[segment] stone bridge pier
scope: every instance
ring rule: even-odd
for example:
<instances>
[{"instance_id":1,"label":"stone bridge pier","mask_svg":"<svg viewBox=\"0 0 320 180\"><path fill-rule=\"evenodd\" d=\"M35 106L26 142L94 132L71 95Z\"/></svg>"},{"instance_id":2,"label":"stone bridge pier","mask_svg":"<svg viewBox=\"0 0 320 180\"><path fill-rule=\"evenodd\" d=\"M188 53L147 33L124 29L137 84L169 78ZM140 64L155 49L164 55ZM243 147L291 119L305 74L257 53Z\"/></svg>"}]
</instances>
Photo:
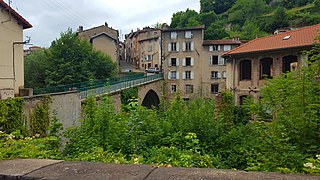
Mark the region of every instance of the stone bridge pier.
<instances>
[{"instance_id":1,"label":"stone bridge pier","mask_svg":"<svg viewBox=\"0 0 320 180\"><path fill-rule=\"evenodd\" d=\"M163 92L163 80L158 81L154 82L148 84L142 85L138 87L138 100L139 104L148 108L151 108L152 106L159 107L160 101L163 95L162 90Z\"/></svg>"}]
</instances>

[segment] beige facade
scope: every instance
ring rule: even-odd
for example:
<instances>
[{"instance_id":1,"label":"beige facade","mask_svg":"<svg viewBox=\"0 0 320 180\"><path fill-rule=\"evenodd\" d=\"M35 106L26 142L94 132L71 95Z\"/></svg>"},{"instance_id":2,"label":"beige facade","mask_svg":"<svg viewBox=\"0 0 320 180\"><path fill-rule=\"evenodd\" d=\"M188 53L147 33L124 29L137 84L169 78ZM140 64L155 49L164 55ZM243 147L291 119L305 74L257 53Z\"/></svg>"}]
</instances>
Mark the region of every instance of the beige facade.
<instances>
[{"instance_id":1,"label":"beige facade","mask_svg":"<svg viewBox=\"0 0 320 180\"><path fill-rule=\"evenodd\" d=\"M147 27L146 27L142 29L143 30L137 29L138 30L134 32L133 31L130 33L126 35L126 42L125 40L126 47L126 62L135 65L136 67L137 68L142 70L153 67L154 68L160 68L161 60L161 38L160 40L161 31L158 29Z\"/></svg>"},{"instance_id":2,"label":"beige facade","mask_svg":"<svg viewBox=\"0 0 320 180\"><path fill-rule=\"evenodd\" d=\"M111 27L107 26L109 25L107 24L104 25L85 30L84 31L82 26L80 26L78 32L78 36L83 39L87 39L93 46L95 49L104 53L112 58L113 62L116 62L118 65L120 55L119 48L119 32Z\"/></svg>"},{"instance_id":3,"label":"beige facade","mask_svg":"<svg viewBox=\"0 0 320 180\"><path fill-rule=\"evenodd\" d=\"M227 75L226 71L225 60L222 56L224 53L240 45L240 41L235 39L233 40L217 40L205 41L203 40L204 32L204 28L203 26L197 27L185 29L179 29L163 30L162 34L163 40L163 55L164 59L163 64L164 77L167 82L166 89L169 99L176 91L183 99L190 99L196 97L206 97L211 98L226 90L226 81Z\"/></svg>"},{"instance_id":4,"label":"beige facade","mask_svg":"<svg viewBox=\"0 0 320 180\"><path fill-rule=\"evenodd\" d=\"M23 88L24 84L24 66L23 59L24 55L23 50L23 30L33 26L29 23L16 12L12 9L4 2L0 1L0 49L0 87L1 95L0 100L11 96L19 94L19 88Z\"/></svg>"}]
</instances>

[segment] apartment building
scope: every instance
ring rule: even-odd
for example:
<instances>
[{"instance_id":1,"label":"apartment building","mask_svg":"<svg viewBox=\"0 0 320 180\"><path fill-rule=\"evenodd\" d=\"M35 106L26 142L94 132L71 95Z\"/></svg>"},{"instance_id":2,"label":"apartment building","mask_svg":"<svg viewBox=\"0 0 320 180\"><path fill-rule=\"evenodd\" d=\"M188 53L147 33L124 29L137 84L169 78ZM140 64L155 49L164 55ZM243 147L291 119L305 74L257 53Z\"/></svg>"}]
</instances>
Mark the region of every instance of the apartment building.
<instances>
[{"instance_id":1,"label":"apartment building","mask_svg":"<svg viewBox=\"0 0 320 180\"><path fill-rule=\"evenodd\" d=\"M108 55L112 58L113 62L119 63L120 54L119 47L119 34L118 30L114 29L111 26L110 28L106 22L105 24L100 26L91 28L86 30L83 29L83 26L79 26L78 32L77 33L80 38L88 40L93 46L95 49L100 51Z\"/></svg>"},{"instance_id":2,"label":"apartment building","mask_svg":"<svg viewBox=\"0 0 320 180\"><path fill-rule=\"evenodd\" d=\"M0 1L0 49L0 99L5 99L9 97L19 96L19 89L24 87L24 66L23 59L24 55L23 48L23 44L26 44L23 41L23 30L27 29L33 26L25 19L13 9L3 1Z\"/></svg>"},{"instance_id":3,"label":"apartment building","mask_svg":"<svg viewBox=\"0 0 320 180\"><path fill-rule=\"evenodd\" d=\"M276 76L280 76L284 73L295 70L305 64L309 57L302 52L305 50L310 50L314 45L316 36L319 36L320 24L311 26L286 32L282 32L274 35L261 38L258 38L247 43L224 54L223 57L227 58L227 82L227 89L233 90L236 104L240 105L247 96L250 96L258 99L260 90L265 84L266 80Z\"/></svg>"},{"instance_id":4,"label":"apartment building","mask_svg":"<svg viewBox=\"0 0 320 180\"><path fill-rule=\"evenodd\" d=\"M242 43L236 38L229 40L203 40L204 34L204 26L195 27L182 29L170 29L162 31L163 45L163 57L164 59L163 64L164 77L167 82L166 90L170 99L174 93L178 92L181 97L185 99L190 99L196 97L206 97L210 98L214 97L226 89L226 78L228 77L226 72L225 59L221 56L225 53L240 45Z\"/></svg>"},{"instance_id":5,"label":"apartment building","mask_svg":"<svg viewBox=\"0 0 320 180\"><path fill-rule=\"evenodd\" d=\"M153 67L154 68L158 68L160 67L161 59L161 38L160 40L161 31L158 29L147 27L146 27L142 29L143 30L137 29L138 30L134 32L133 31L125 36L126 38L125 45L126 43L126 62L135 65L136 67L137 68L142 70Z\"/></svg>"}]
</instances>

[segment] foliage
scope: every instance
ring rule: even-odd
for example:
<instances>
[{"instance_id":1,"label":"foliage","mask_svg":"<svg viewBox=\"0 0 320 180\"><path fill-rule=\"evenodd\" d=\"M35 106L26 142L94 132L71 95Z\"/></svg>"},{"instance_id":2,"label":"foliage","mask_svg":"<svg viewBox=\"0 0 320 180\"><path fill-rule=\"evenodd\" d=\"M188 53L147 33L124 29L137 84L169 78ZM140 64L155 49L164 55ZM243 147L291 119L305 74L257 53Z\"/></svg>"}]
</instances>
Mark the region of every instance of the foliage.
<instances>
[{"instance_id":1,"label":"foliage","mask_svg":"<svg viewBox=\"0 0 320 180\"><path fill-rule=\"evenodd\" d=\"M43 97L41 100L33 110L31 110L30 115L30 128L32 135L39 134L44 137L45 136L47 135L47 131L49 130L50 120L49 106L51 102L51 98L49 96Z\"/></svg>"},{"instance_id":2,"label":"foliage","mask_svg":"<svg viewBox=\"0 0 320 180\"><path fill-rule=\"evenodd\" d=\"M94 50L91 44L86 40L81 40L70 28L67 32L61 33L61 37L54 41L49 49L37 51L26 57L25 67L26 71L25 73L26 85L28 87L39 88L47 86L54 86L62 84L68 84L87 81L91 79L104 79L114 75L116 68L116 64L112 62L111 57L106 55L99 51Z\"/></svg>"},{"instance_id":3,"label":"foliage","mask_svg":"<svg viewBox=\"0 0 320 180\"><path fill-rule=\"evenodd\" d=\"M0 131L4 131L6 133L10 133L16 130L23 130L24 128L23 106L24 102L23 99L19 98L13 98L15 99L8 98L10 99L2 100L0 102Z\"/></svg>"},{"instance_id":4,"label":"foliage","mask_svg":"<svg viewBox=\"0 0 320 180\"><path fill-rule=\"evenodd\" d=\"M129 104L131 98L132 99L136 99L138 96L138 87L135 87L131 88L121 91L121 102L124 106L125 105Z\"/></svg>"},{"instance_id":5,"label":"foliage","mask_svg":"<svg viewBox=\"0 0 320 180\"><path fill-rule=\"evenodd\" d=\"M203 13L208 12L212 12L212 11L216 13L216 14L220 14L227 11L228 9L232 7L236 0L200 0L201 12Z\"/></svg>"},{"instance_id":6,"label":"foliage","mask_svg":"<svg viewBox=\"0 0 320 180\"><path fill-rule=\"evenodd\" d=\"M171 21L171 23L170 27L172 28L176 28L191 27L197 26L201 25L199 21L198 20L198 14L197 12L193 10L187 9L185 12L181 11L178 12L173 14Z\"/></svg>"}]
</instances>

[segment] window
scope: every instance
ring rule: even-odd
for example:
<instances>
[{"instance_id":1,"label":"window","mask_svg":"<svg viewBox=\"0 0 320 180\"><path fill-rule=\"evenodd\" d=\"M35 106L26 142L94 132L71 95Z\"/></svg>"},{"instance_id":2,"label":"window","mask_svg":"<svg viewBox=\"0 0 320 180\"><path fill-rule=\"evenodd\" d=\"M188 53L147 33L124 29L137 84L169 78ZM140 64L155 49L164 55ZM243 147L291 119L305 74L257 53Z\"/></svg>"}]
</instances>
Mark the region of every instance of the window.
<instances>
[{"instance_id":1,"label":"window","mask_svg":"<svg viewBox=\"0 0 320 180\"><path fill-rule=\"evenodd\" d=\"M170 52L171 51L175 51L173 52L178 51L179 51L179 43L175 42L172 42L168 44L168 51Z\"/></svg>"},{"instance_id":2,"label":"window","mask_svg":"<svg viewBox=\"0 0 320 180\"><path fill-rule=\"evenodd\" d=\"M148 45L148 52L151 52L152 50L152 45Z\"/></svg>"},{"instance_id":3,"label":"window","mask_svg":"<svg viewBox=\"0 0 320 180\"><path fill-rule=\"evenodd\" d=\"M191 66L191 58L189 57L185 59L186 63L186 66Z\"/></svg>"},{"instance_id":4,"label":"window","mask_svg":"<svg viewBox=\"0 0 320 180\"><path fill-rule=\"evenodd\" d=\"M209 51L220 51L220 47L221 49L220 45L210 45L209 47Z\"/></svg>"},{"instance_id":5,"label":"window","mask_svg":"<svg viewBox=\"0 0 320 180\"><path fill-rule=\"evenodd\" d=\"M220 56L218 56L218 65L224 65L225 63L225 58L223 58Z\"/></svg>"},{"instance_id":6,"label":"window","mask_svg":"<svg viewBox=\"0 0 320 180\"><path fill-rule=\"evenodd\" d=\"M211 93L219 93L219 84L211 84Z\"/></svg>"},{"instance_id":7,"label":"window","mask_svg":"<svg viewBox=\"0 0 320 180\"><path fill-rule=\"evenodd\" d=\"M240 103L240 105L243 105L245 101L246 98L247 100L248 96L247 95L243 95L239 97Z\"/></svg>"},{"instance_id":8,"label":"window","mask_svg":"<svg viewBox=\"0 0 320 180\"><path fill-rule=\"evenodd\" d=\"M177 66L177 58L171 58L171 66Z\"/></svg>"},{"instance_id":9,"label":"window","mask_svg":"<svg viewBox=\"0 0 320 180\"><path fill-rule=\"evenodd\" d=\"M186 93L193 93L193 85L187 84L185 87Z\"/></svg>"},{"instance_id":10,"label":"window","mask_svg":"<svg viewBox=\"0 0 320 180\"><path fill-rule=\"evenodd\" d=\"M273 59L271 58L264 58L260 60L260 79L264 79L266 78L268 79L272 78L273 70L272 71L273 65Z\"/></svg>"},{"instance_id":11,"label":"window","mask_svg":"<svg viewBox=\"0 0 320 180\"><path fill-rule=\"evenodd\" d=\"M231 46L229 45L224 45L223 47L224 51L230 51L231 50Z\"/></svg>"},{"instance_id":12,"label":"window","mask_svg":"<svg viewBox=\"0 0 320 180\"><path fill-rule=\"evenodd\" d=\"M297 56L291 55L283 57L282 62L282 69L283 73L290 72L296 69L297 68L297 64L298 60Z\"/></svg>"},{"instance_id":13,"label":"window","mask_svg":"<svg viewBox=\"0 0 320 180\"><path fill-rule=\"evenodd\" d=\"M223 71L222 73L222 77L225 79L226 79L226 75L227 77L226 72L227 71Z\"/></svg>"},{"instance_id":14,"label":"window","mask_svg":"<svg viewBox=\"0 0 320 180\"><path fill-rule=\"evenodd\" d=\"M212 65L218 65L218 56L215 55L211 56L210 57L209 62L210 60L209 64Z\"/></svg>"},{"instance_id":15,"label":"window","mask_svg":"<svg viewBox=\"0 0 320 180\"><path fill-rule=\"evenodd\" d=\"M171 85L171 90L172 92L176 92L177 90L177 86L175 85Z\"/></svg>"},{"instance_id":16,"label":"window","mask_svg":"<svg viewBox=\"0 0 320 180\"><path fill-rule=\"evenodd\" d=\"M177 32L171 32L171 39L177 39Z\"/></svg>"},{"instance_id":17,"label":"window","mask_svg":"<svg viewBox=\"0 0 320 180\"><path fill-rule=\"evenodd\" d=\"M185 79L191 79L191 71L185 71Z\"/></svg>"},{"instance_id":18,"label":"window","mask_svg":"<svg viewBox=\"0 0 320 180\"><path fill-rule=\"evenodd\" d=\"M221 73L220 73L217 71L211 71L211 79L220 79L221 77Z\"/></svg>"},{"instance_id":19,"label":"window","mask_svg":"<svg viewBox=\"0 0 320 180\"><path fill-rule=\"evenodd\" d=\"M240 80L251 80L251 73L252 69L251 64L251 60L244 60L240 62Z\"/></svg>"},{"instance_id":20,"label":"window","mask_svg":"<svg viewBox=\"0 0 320 180\"><path fill-rule=\"evenodd\" d=\"M151 61L152 59L152 55L147 55L146 58L147 61Z\"/></svg>"},{"instance_id":21,"label":"window","mask_svg":"<svg viewBox=\"0 0 320 180\"><path fill-rule=\"evenodd\" d=\"M170 79L174 80L179 79L179 73L176 71L170 71L168 74L168 79Z\"/></svg>"},{"instance_id":22,"label":"window","mask_svg":"<svg viewBox=\"0 0 320 180\"><path fill-rule=\"evenodd\" d=\"M183 51L193 51L194 49L194 43L192 42L184 42L183 45Z\"/></svg>"},{"instance_id":23,"label":"window","mask_svg":"<svg viewBox=\"0 0 320 180\"><path fill-rule=\"evenodd\" d=\"M186 39L190 39L192 36L192 32L190 31L186 31L185 33L185 37Z\"/></svg>"}]
</instances>

